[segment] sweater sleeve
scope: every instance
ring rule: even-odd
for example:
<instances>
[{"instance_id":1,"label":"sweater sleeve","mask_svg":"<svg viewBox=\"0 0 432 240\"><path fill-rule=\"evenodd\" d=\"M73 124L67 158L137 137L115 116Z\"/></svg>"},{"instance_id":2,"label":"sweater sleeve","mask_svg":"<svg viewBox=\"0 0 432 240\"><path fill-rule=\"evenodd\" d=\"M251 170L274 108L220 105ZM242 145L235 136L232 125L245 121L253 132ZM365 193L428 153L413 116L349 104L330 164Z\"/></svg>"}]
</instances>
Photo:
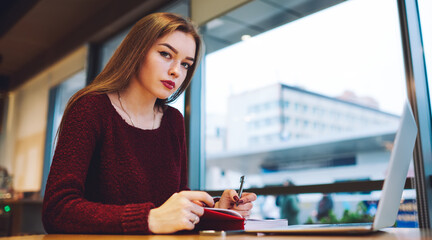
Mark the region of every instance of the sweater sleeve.
<instances>
[{"instance_id":1,"label":"sweater sleeve","mask_svg":"<svg viewBox=\"0 0 432 240\"><path fill-rule=\"evenodd\" d=\"M48 233L122 233L135 234L140 233L145 234L150 233L148 226L148 215L154 204L150 202L144 203L120 205L114 205L88 201L84 197L87 174L90 163L98 142L102 135L103 123L103 115L98 107L97 96L87 96L76 102L65 118L64 125L59 137L48 179L44 198L42 218L45 229Z\"/></svg>"}]
</instances>

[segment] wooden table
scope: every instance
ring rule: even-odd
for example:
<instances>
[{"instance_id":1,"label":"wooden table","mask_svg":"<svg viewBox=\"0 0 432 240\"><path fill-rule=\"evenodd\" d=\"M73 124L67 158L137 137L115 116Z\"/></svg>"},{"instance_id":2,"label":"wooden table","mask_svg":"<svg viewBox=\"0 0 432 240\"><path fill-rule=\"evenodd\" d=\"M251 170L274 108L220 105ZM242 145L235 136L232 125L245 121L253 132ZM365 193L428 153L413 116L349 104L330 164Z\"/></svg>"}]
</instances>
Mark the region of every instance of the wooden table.
<instances>
[{"instance_id":1,"label":"wooden table","mask_svg":"<svg viewBox=\"0 0 432 240\"><path fill-rule=\"evenodd\" d=\"M234 235L229 235L225 237L219 236L183 235L50 235L52 234L44 235L20 236L0 238L2 240L205 240L228 239L249 240L253 239L260 240L281 240L279 239L302 240L308 239L315 240L336 240L351 239L374 240L424 240L428 239L432 240L432 230L423 230L412 228L390 228L384 230L381 232L368 235L354 236L329 236L315 235L311 236L291 235L272 235L274 236L266 235L250 235L246 234Z\"/></svg>"}]
</instances>

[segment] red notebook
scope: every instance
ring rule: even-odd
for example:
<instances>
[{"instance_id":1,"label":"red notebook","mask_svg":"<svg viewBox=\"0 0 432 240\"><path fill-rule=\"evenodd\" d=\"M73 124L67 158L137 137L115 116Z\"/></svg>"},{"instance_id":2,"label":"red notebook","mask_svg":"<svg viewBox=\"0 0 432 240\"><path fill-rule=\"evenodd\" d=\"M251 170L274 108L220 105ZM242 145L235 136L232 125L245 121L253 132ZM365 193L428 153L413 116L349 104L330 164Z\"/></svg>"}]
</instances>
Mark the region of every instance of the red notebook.
<instances>
[{"instance_id":1,"label":"red notebook","mask_svg":"<svg viewBox=\"0 0 432 240\"><path fill-rule=\"evenodd\" d=\"M200 217L200 222L196 225L195 230L215 230L220 231L225 230L223 231L230 230L244 230L245 219L238 213L232 210L225 209L209 208L204 208L204 215Z\"/></svg>"}]
</instances>

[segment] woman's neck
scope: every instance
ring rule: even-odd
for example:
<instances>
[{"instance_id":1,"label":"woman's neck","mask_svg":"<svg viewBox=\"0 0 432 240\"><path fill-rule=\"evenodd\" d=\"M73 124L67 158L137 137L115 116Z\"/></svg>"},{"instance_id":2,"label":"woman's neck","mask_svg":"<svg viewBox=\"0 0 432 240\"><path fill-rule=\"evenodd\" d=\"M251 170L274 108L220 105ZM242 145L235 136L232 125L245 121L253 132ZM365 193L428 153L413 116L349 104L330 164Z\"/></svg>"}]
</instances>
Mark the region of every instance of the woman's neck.
<instances>
[{"instance_id":1,"label":"woman's neck","mask_svg":"<svg viewBox=\"0 0 432 240\"><path fill-rule=\"evenodd\" d=\"M142 91L142 86L135 86L131 83L127 88L121 91L110 93L108 95L112 103L118 112L126 122L135 127L143 129L154 129L159 128L163 113L156 108L155 107L156 97L147 91Z\"/></svg>"},{"instance_id":2,"label":"woman's neck","mask_svg":"<svg viewBox=\"0 0 432 240\"><path fill-rule=\"evenodd\" d=\"M132 81L127 88L119 92L122 102L122 104L127 105L127 110L129 114L138 117L153 116L155 110L156 111L155 107L156 97L147 91L146 91L140 86L135 86L134 81Z\"/></svg>"}]
</instances>

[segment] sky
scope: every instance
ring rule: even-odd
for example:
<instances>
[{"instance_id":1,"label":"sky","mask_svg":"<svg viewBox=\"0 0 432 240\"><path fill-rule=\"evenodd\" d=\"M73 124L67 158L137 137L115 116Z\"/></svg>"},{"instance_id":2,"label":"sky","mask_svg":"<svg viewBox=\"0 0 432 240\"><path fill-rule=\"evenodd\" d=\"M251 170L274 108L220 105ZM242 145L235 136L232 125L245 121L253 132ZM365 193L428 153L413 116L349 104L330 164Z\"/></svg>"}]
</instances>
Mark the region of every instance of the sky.
<instances>
[{"instance_id":1,"label":"sky","mask_svg":"<svg viewBox=\"0 0 432 240\"><path fill-rule=\"evenodd\" d=\"M206 106L208 114L226 114L228 96L269 85L276 82L280 82L332 97L340 95L347 90L355 92L357 96L374 98L379 104L380 110L399 115L406 97L405 77L399 24L396 0L350 0L295 21L210 54L206 58Z\"/></svg>"}]
</instances>

